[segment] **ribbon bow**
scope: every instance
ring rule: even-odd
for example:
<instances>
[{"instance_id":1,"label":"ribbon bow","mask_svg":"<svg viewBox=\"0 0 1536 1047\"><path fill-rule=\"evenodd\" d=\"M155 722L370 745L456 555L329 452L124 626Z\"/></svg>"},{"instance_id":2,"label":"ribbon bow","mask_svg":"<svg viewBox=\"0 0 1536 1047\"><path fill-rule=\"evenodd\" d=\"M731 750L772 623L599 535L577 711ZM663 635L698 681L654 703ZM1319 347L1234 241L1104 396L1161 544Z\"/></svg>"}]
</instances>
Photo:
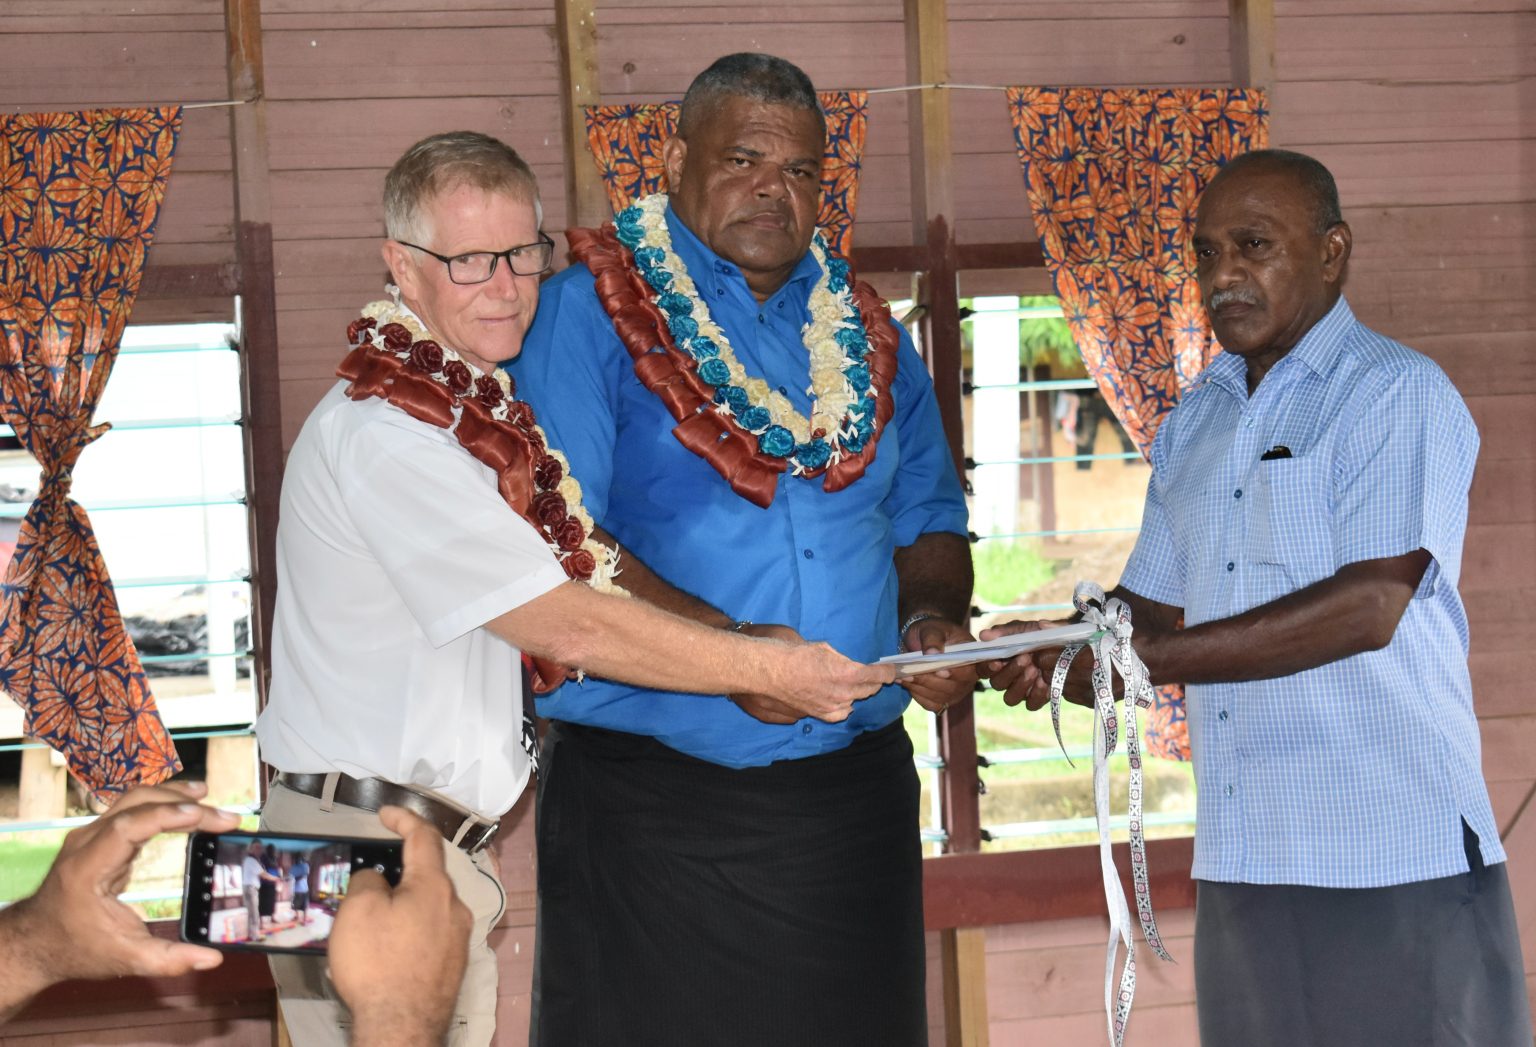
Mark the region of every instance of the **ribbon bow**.
<instances>
[{"instance_id":1,"label":"ribbon bow","mask_svg":"<svg viewBox=\"0 0 1536 1047\"><path fill-rule=\"evenodd\" d=\"M1151 905L1143 827L1142 759L1136 709L1150 707L1155 699L1146 667L1132 647L1132 615L1128 604L1117 598L1108 598L1102 588L1093 582L1078 582L1072 601L1083 619L1099 629L1091 639L1066 646L1058 658L1050 683L1050 704L1053 728L1065 756L1060 727L1060 707L1067 674L1073 659L1085 648L1091 649L1094 659L1092 674L1095 713L1093 783L1102 875L1110 919L1105 986L1105 1003L1110 1043L1121 1047L1134 996L1136 980L1135 950L1126 896L1111 853L1108 758L1116 751L1119 731L1112 677L1117 671L1124 682L1125 746L1129 764L1128 815L1133 887L1142 937L1161 960L1173 962L1160 940ZM1122 942L1127 950L1116 993L1114 972L1118 949Z\"/></svg>"}]
</instances>

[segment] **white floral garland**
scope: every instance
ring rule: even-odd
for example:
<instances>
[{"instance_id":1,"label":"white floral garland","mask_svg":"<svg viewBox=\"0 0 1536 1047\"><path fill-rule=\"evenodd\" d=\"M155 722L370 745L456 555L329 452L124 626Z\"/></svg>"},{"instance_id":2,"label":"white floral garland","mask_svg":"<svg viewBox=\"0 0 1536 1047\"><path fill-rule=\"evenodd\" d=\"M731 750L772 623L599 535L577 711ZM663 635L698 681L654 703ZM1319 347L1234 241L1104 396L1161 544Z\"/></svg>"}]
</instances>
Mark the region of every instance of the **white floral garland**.
<instances>
[{"instance_id":1,"label":"white floral garland","mask_svg":"<svg viewBox=\"0 0 1536 1047\"><path fill-rule=\"evenodd\" d=\"M848 282L846 263L829 258L823 236L817 231L809 248L821 271L807 302L812 320L802 328L802 340L809 354L811 417L800 414L788 398L745 370L675 250L666 221L668 194L658 193L642 198L615 218L619 239L634 251L640 272L650 285L679 347L700 363L699 376L719 389L742 389L750 406L744 410L718 400L715 409L732 416L757 437L765 453L788 459L796 476L860 451L873 432L876 394L868 370L869 343ZM666 307L678 301L669 294L688 299L688 315L698 333L680 332L675 325L680 312ZM713 382L705 367L717 358L729 375L727 382ZM776 427L786 430L794 445L784 448L772 430ZM750 407L765 411L754 426ZM695 342L704 344L704 352L696 351Z\"/></svg>"},{"instance_id":2,"label":"white floral garland","mask_svg":"<svg viewBox=\"0 0 1536 1047\"><path fill-rule=\"evenodd\" d=\"M534 421L530 430L538 434L546 450L561 466L562 477L556 489L566 503L568 513L580 521L587 536L581 547L591 555L596 565L588 584L597 591L622 596L630 595L613 580L619 573L617 556L613 550L591 537L595 523L583 506L580 484L571 473L568 459L551 445L542 427ZM398 289L391 285L388 289L395 299L372 302L363 308L361 315L376 320L378 330L391 323L399 324L411 333L413 341L433 340L442 351L444 366L451 361L461 362L476 380L486 373L448 347L435 340L413 311L398 301ZM509 404L514 400L511 377L499 367L489 373L503 392L503 399L488 411L495 420L509 421ZM546 535L546 542L558 560L562 561L572 554L562 549ZM428 376L453 392L442 367ZM454 432L463 411L456 393L453 408L455 423L448 431ZM403 351L392 354L403 360L409 359L411 351L408 347ZM391 351L377 342L379 348L386 352Z\"/></svg>"}]
</instances>

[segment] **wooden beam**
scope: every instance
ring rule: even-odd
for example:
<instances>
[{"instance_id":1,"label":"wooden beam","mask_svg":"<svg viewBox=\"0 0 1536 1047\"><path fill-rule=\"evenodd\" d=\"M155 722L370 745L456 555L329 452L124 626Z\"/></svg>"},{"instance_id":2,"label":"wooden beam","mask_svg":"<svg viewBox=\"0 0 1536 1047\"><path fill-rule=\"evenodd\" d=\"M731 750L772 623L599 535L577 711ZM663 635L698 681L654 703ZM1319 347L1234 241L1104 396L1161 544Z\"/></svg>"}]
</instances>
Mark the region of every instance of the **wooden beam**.
<instances>
[{"instance_id":1,"label":"wooden beam","mask_svg":"<svg viewBox=\"0 0 1536 1047\"><path fill-rule=\"evenodd\" d=\"M924 916L928 930L939 930L1104 915L1105 905L1097 846L1079 846L1058 849L941 856L924 861ZM1148 841L1149 886L1156 913L1194 906L1195 886L1189 874L1193 859L1193 837ZM1133 897L1129 876L1129 852L1126 844L1116 844L1114 851L1128 897Z\"/></svg>"},{"instance_id":2,"label":"wooden beam","mask_svg":"<svg viewBox=\"0 0 1536 1047\"><path fill-rule=\"evenodd\" d=\"M152 263L145 268L136 300L163 298L184 298L221 296L232 297L239 292L239 271L237 266L226 263L156 265Z\"/></svg>"},{"instance_id":3,"label":"wooden beam","mask_svg":"<svg viewBox=\"0 0 1536 1047\"><path fill-rule=\"evenodd\" d=\"M964 450L961 375L961 339L958 294L958 258L954 234L953 150L949 98L945 89L926 87L909 94L909 144L914 242L925 245L927 257L917 287L918 302L926 307L921 324L922 348L932 375L938 406L957 472L963 477ZM968 697L939 716L939 750L946 766L938 781L948 852L971 853L980 847L979 780L974 723L974 697ZM941 968L944 972L945 1036L949 1047L986 1044L984 942L953 929L941 933ZM948 81L948 0L903 0L908 83L935 84Z\"/></svg>"},{"instance_id":4,"label":"wooden beam","mask_svg":"<svg viewBox=\"0 0 1536 1047\"><path fill-rule=\"evenodd\" d=\"M556 33L559 45L566 182L567 227L596 226L611 217L611 209L597 168L587 146L584 107L598 104L600 99L595 9L594 0L556 0Z\"/></svg>"},{"instance_id":5,"label":"wooden beam","mask_svg":"<svg viewBox=\"0 0 1536 1047\"><path fill-rule=\"evenodd\" d=\"M979 270L1044 268L1043 254L1038 241L955 245L955 264L958 271ZM852 253L853 266L860 273L921 273L929 267L929 250L927 243L919 245L855 247Z\"/></svg>"},{"instance_id":6,"label":"wooden beam","mask_svg":"<svg viewBox=\"0 0 1536 1047\"><path fill-rule=\"evenodd\" d=\"M230 107L233 169L235 184L237 222L269 223L271 210L264 93L264 73L260 10L260 0L225 0L227 69L230 98L241 103Z\"/></svg>"},{"instance_id":7,"label":"wooden beam","mask_svg":"<svg viewBox=\"0 0 1536 1047\"><path fill-rule=\"evenodd\" d=\"M246 102L230 108L236 225L236 256L239 273L241 380L253 602L250 625L252 646L256 654L253 673L259 706L264 706L270 669L270 638L276 591L275 545L282 464L279 365L265 101L260 0L225 0L228 81L231 98Z\"/></svg>"},{"instance_id":8,"label":"wooden beam","mask_svg":"<svg viewBox=\"0 0 1536 1047\"><path fill-rule=\"evenodd\" d=\"M958 255L953 233L953 154L948 91L927 87L909 94L909 142L914 240L926 247L926 262L919 281L918 301L927 308L921 323L922 347L931 371L940 413L958 472L964 459L961 371L961 339L958 297ZM946 764L941 780L941 800L948 837L946 851L964 853L980 849L979 782L971 699L955 705L940 718L939 733L940 751ZM948 80L947 0L904 0L908 80L930 85Z\"/></svg>"},{"instance_id":9,"label":"wooden beam","mask_svg":"<svg viewBox=\"0 0 1536 1047\"><path fill-rule=\"evenodd\" d=\"M1229 0L1230 46L1233 84L1239 87L1257 87L1272 93L1275 84L1276 72L1276 38L1274 0Z\"/></svg>"},{"instance_id":10,"label":"wooden beam","mask_svg":"<svg viewBox=\"0 0 1536 1047\"><path fill-rule=\"evenodd\" d=\"M77 980L58 983L38 995L5 1026L5 1035L22 1037L35 1022L38 1027L51 1020L159 1009L162 1020L168 1017L160 1001L166 998L180 998L206 1005L227 1006L232 1013L270 1013L273 984L267 957L253 952L225 952L222 965L212 970L162 978L123 977L100 980ZM170 919L148 921L149 932L153 937L172 942L179 940L179 921Z\"/></svg>"},{"instance_id":11,"label":"wooden beam","mask_svg":"<svg viewBox=\"0 0 1536 1047\"><path fill-rule=\"evenodd\" d=\"M985 929L978 927L970 927L943 931L944 948L941 960L945 1016L946 1042L951 1047L989 1047L989 1031L986 986Z\"/></svg>"}]
</instances>

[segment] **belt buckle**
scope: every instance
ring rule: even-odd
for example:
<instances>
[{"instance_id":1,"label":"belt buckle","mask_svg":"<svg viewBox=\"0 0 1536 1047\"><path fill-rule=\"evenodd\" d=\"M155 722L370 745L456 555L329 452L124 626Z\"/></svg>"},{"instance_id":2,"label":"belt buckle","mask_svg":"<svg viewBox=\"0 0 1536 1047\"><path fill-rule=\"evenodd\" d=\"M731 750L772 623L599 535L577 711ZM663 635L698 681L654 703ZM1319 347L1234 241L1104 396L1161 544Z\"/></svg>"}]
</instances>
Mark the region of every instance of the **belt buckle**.
<instances>
[{"instance_id":1,"label":"belt buckle","mask_svg":"<svg viewBox=\"0 0 1536 1047\"><path fill-rule=\"evenodd\" d=\"M472 855L478 854L496 838L496 831L501 828L501 821L494 821L483 826L473 826L459 842L465 854Z\"/></svg>"},{"instance_id":2,"label":"belt buckle","mask_svg":"<svg viewBox=\"0 0 1536 1047\"><path fill-rule=\"evenodd\" d=\"M499 821L473 825L457 845L469 855L474 855L489 845L499 829Z\"/></svg>"}]
</instances>

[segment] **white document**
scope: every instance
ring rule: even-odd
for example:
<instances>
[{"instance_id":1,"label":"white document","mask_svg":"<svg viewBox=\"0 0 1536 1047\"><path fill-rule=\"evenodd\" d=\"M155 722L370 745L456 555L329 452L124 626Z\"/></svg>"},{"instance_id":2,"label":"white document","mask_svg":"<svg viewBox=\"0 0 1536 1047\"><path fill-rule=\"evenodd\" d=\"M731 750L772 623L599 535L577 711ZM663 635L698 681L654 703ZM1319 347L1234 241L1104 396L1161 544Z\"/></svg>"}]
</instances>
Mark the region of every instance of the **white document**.
<instances>
[{"instance_id":1,"label":"white document","mask_svg":"<svg viewBox=\"0 0 1536 1047\"><path fill-rule=\"evenodd\" d=\"M932 654L917 652L897 654L880 659L879 664L896 664L900 676L915 675L984 662L1008 660L1018 654L1039 649L1059 647L1093 638L1100 631L1091 622L1081 622L1048 629L1010 635L987 641L973 641L949 646L944 651Z\"/></svg>"}]
</instances>

